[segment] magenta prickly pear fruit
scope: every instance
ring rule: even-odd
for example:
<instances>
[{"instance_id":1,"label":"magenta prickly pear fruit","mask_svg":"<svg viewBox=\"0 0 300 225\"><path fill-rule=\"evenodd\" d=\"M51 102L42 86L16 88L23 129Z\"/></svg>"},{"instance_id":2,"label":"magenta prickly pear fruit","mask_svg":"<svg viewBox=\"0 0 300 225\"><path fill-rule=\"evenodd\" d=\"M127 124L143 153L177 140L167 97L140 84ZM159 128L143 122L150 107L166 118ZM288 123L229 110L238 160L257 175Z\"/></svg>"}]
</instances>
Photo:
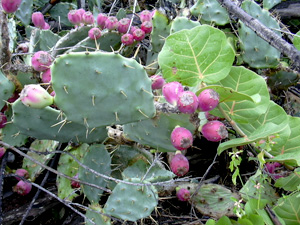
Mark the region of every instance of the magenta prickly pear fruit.
<instances>
[{"instance_id":1,"label":"magenta prickly pear fruit","mask_svg":"<svg viewBox=\"0 0 300 225\"><path fill-rule=\"evenodd\" d=\"M25 43L20 43L17 48L16 51L19 53L28 53L29 49L29 42L23 42Z\"/></svg>"},{"instance_id":2,"label":"magenta prickly pear fruit","mask_svg":"<svg viewBox=\"0 0 300 225\"><path fill-rule=\"evenodd\" d=\"M107 28L109 30L113 30L117 29L118 25L118 20L115 16L111 16L107 18L105 22L105 28Z\"/></svg>"},{"instance_id":3,"label":"magenta prickly pear fruit","mask_svg":"<svg viewBox=\"0 0 300 225\"><path fill-rule=\"evenodd\" d=\"M0 113L0 129L5 127L7 122L7 118L5 114L1 112Z\"/></svg>"},{"instance_id":4,"label":"magenta prickly pear fruit","mask_svg":"<svg viewBox=\"0 0 300 225\"><path fill-rule=\"evenodd\" d=\"M137 29L139 29L139 27L135 26L131 26L130 30L130 34L134 34L132 33Z\"/></svg>"},{"instance_id":5,"label":"magenta prickly pear fruit","mask_svg":"<svg viewBox=\"0 0 300 225\"><path fill-rule=\"evenodd\" d=\"M141 28L146 34L151 33L152 29L152 22L148 21L144 21L141 25Z\"/></svg>"},{"instance_id":6,"label":"magenta prickly pear fruit","mask_svg":"<svg viewBox=\"0 0 300 225\"><path fill-rule=\"evenodd\" d=\"M79 13L81 17L81 19L83 15L86 11L82 8L78 9L77 8L77 13ZM83 22L82 20L81 22Z\"/></svg>"},{"instance_id":7,"label":"magenta prickly pear fruit","mask_svg":"<svg viewBox=\"0 0 300 225\"><path fill-rule=\"evenodd\" d=\"M72 10L70 11L69 11L68 15L68 19L71 23L75 25L79 25L81 22L82 21L81 12L77 10Z\"/></svg>"},{"instance_id":8,"label":"magenta prickly pear fruit","mask_svg":"<svg viewBox=\"0 0 300 225\"><path fill-rule=\"evenodd\" d=\"M50 68L48 69L42 73L41 74L40 76L43 83L50 83L51 81L51 77L52 79L51 74L51 69Z\"/></svg>"},{"instance_id":9,"label":"magenta prickly pear fruit","mask_svg":"<svg viewBox=\"0 0 300 225\"><path fill-rule=\"evenodd\" d=\"M215 108L219 103L219 95L215 90L211 89L205 89L200 93L198 97L199 102L198 109L202 111L209 111Z\"/></svg>"},{"instance_id":10,"label":"magenta prickly pear fruit","mask_svg":"<svg viewBox=\"0 0 300 225\"><path fill-rule=\"evenodd\" d=\"M191 132L187 129L183 127L175 127L172 132L171 135L171 141L173 146L177 149L183 151L181 150L185 150L192 146L193 142L193 136Z\"/></svg>"},{"instance_id":11,"label":"magenta prickly pear fruit","mask_svg":"<svg viewBox=\"0 0 300 225\"><path fill-rule=\"evenodd\" d=\"M54 97L56 93L54 92L56 91L53 91L49 94Z\"/></svg>"},{"instance_id":12,"label":"magenta prickly pear fruit","mask_svg":"<svg viewBox=\"0 0 300 225\"><path fill-rule=\"evenodd\" d=\"M22 1L23 0L1 0L1 4L3 9L6 13L14 13L19 7Z\"/></svg>"},{"instance_id":13,"label":"magenta prickly pear fruit","mask_svg":"<svg viewBox=\"0 0 300 225\"><path fill-rule=\"evenodd\" d=\"M189 170L189 162L187 158L183 155L181 153L177 153L172 159L170 165L170 169L171 167L172 172L178 176L184 176Z\"/></svg>"},{"instance_id":14,"label":"magenta prickly pear fruit","mask_svg":"<svg viewBox=\"0 0 300 225\"><path fill-rule=\"evenodd\" d=\"M198 99L194 92L188 91L184 91L180 93L179 92L177 103L178 109L183 113L191 114L195 112L198 107Z\"/></svg>"},{"instance_id":15,"label":"magenta prickly pear fruit","mask_svg":"<svg viewBox=\"0 0 300 225\"><path fill-rule=\"evenodd\" d=\"M23 169L17 169L15 173L17 175L21 177L25 177L23 178L27 179L29 178L29 174L27 170ZM19 182L21 179L22 178L16 177L15 177Z\"/></svg>"},{"instance_id":16,"label":"magenta prickly pear fruit","mask_svg":"<svg viewBox=\"0 0 300 225\"><path fill-rule=\"evenodd\" d=\"M105 22L107 19L108 18L106 14L100 13L99 15L98 13L97 19L97 23L100 28L103 29L105 28Z\"/></svg>"},{"instance_id":17,"label":"magenta prickly pear fruit","mask_svg":"<svg viewBox=\"0 0 300 225\"><path fill-rule=\"evenodd\" d=\"M29 84L24 87L20 94L20 99L24 105L34 108L43 108L52 104L53 104L53 97L43 88L40 85L36 84Z\"/></svg>"},{"instance_id":18,"label":"magenta prickly pear fruit","mask_svg":"<svg viewBox=\"0 0 300 225\"><path fill-rule=\"evenodd\" d=\"M133 35L131 34L124 34L123 36L122 34L121 41L124 45L128 46L132 44L133 44L134 40Z\"/></svg>"},{"instance_id":19,"label":"magenta prickly pear fruit","mask_svg":"<svg viewBox=\"0 0 300 225\"><path fill-rule=\"evenodd\" d=\"M220 118L209 113L209 111L206 111L205 114L205 116L208 121L219 120Z\"/></svg>"},{"instance_id":20,"label":"magenta prickly pear fruit","mask_svg":"<svg viewBox=\"0 0 300 225\"><path fill-rule=\"evenodd\" d=\"M95 40L100 38L101 36L101 30L98 28L91 28L88 33L89 38Z\"/></svg>"},{"instance_id":21,"label":"magenta prickly pear fruit","mask_svg":"<svg viewBox=\"0 0 300 225\"><path fill-rule=\"evenodd\" d=\"M162 91L164 98L165 96L166 101L173 105L177 105L177 102L179 93L183 92L184 90L183 85L182 87L181 83L175 81L173 82L167 83L162 87Z\"/></svg>"},{"instance_id":22,"label":"magenta prickly pear fruit","mask_svg":"<svg viewBox=\"0 0 300 225\"><path fill-rule=\"evenodd\" d=\"M37 51L33 56L31 60L32 66L35 70L40 72L42 71L46 71L48 69L52 62L52 59L50 54L44 51Z\"/></svg>"},{"instance_id":23,"label":"magenta prickly pear fruit","mask_svg":"<svg viewBox=\"0 0 300 225\"><path fill-rule=\"evenodd\" d=\"M42 29L45 25L44 15L40 12L34 12L32 15L32 21L35 27Z\"/></svg>"},{"instance_id":24,"label":"magenta prickly pear fruit","mask_svg":"<svg viewBox=\"0 0 300 225\"><path fill-rule=\"evenodd\" d=\"M88 11L86 13L85 11L82 15L82 22L85 24L93 24L94 22L94 17L92 13Z\"/></svg>"},{"instance_id":25,"label":"magenta prickly pear fruit","mask_svg":"<svg viewBox=\"0 0 300 225\"><path fill-rule=\"evenodd\" d=\"M151 21L152 19L153 13L151 11L147 10L143 10L140 14L139 16L141 21L142 22L147 21Z\"/></svg>"},{"instance_id":26,"label":"magenta prickly pear fruit","mask_svg":"<svg viewBox=\"0 0 300 225\"><path fill-rule=\"evenodd\" d=\"M162 88L165 83L165 82L164 78L160 75L154 75L149 78L152 80L152 88L153 90L160 89Z\"/></svg>"},{"instance_id":27,"label":"magenta prickly pear fruit","mask_svg":"<svg viewBox=\"0 0 300 225\"><path fill-rule=\"evenodd\" d=\"M228 137L228 132L225 126L222 122L216 120L214 121L210 121L204 125L203 126L201 132L204 137L209 141L216 142L218 142L227 137Z\"/></svg>"},{"instance_id":28,"label":"magenta prickly pear fruit","mask_svg":"<svg viewBox=\"0 0 300 225\"><path fill-rule=\"evenodd\" d=\"M42 29L45 30L49 30L50 29L50 25L49 24L45 22L45 23Z\"/></svg>"},{"instance_id":29,"label":"magenta prickly pear fruit","mask_svg":"<svg viewBox=\"0 0 300 225\"><path fill-rule=\"evenodd\" d=\"M17 185L13 187L13 191L23 196L29 194L32 188L32 184L28 182L26 182L22 180L20 180L17 184Z\"/></svg>"},{"instance_id":30,"label":"magenta prickly pear fruit","mask_svg":"<svg viewBox=\"0 0 300 225\"><path fill-rule=\"evenodd\" d=\"M179 189L176 193L177 198L181 201L188 201L190 198L190 191L184 188L180 188L182 189Z\"/></svg>"},{"instance_id":31,"label":"magenta prickly pear fruit","mask_svg":"<svg viewBox=\"0 0 300 225\"><path fill-rule=\"evenodd\" d=\"M122 18L122 19L118 21L118 28L117 26L118 32L123 33L127 33L127 32L129 28L130 23L130 19L128 18Z\"/></svg>"},{"instance_id":32,"label":"magenta prickly pear fruit","mask_svg":"<svg viewBox=\"0 0 300 225\"><path fill-rule=\"evenodd\" d=\"M80 183L76 181L73 181L72 179L71 183L71 187L75 189L76 188L80 188ZM77 174L72 178L78 179L79 177L79 175Z\"/></svg>"},{"instance_id":33,"label":"magenta prickly pear fruit","mask_svg":"<svg viewBox=\"0 0 300 225\"><path fill-rule=\"evenodd\" d=\"M266 163L265 166L266 171L272 176L275 180L280 178L283 177L282 175L278 174L276 174L276 168L283 166L280 163L276 162L272 163Z\"/></svg>"},{"instance_id":34,"label":"magenta prickly pear fruit","mask_svg":"<svg viewBox=\"0 0 300 225\"><path fill-rule=\"evenodd\" d=\"M137 41L140 41L144 39L145 37L145 32L142 30L138 28L139 29L134 30L132 34L134 39Z\"/></svg>"},{"instance_id":35,"label":"magenta prickly pear fruit","mask_svg":"<svg viewBox=\"0 0 300 225\"><path fill-rule=\"evenodd\" d=\"M2 158L6 151L7 150L3 147L0 147L0 160Z\"/></svg>"}]
</instances>

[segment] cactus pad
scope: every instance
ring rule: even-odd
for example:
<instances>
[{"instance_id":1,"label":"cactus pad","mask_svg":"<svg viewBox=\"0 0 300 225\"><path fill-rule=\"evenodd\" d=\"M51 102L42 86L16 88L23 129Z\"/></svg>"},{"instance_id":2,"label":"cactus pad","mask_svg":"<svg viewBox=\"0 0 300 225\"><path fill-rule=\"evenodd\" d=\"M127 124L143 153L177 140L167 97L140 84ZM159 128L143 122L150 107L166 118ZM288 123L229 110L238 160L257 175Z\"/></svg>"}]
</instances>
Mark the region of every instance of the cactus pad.
<instances>
[{"instance_id":1,"label":"cactus pad","mask_svg":"<svg viewBox=\"0 0 300 225\"><path fill-rule=\"evenodd\" d=\"M9 99L12 95L15 89L15 87L13 83L8 79L4 76L4 75L0 70L0 91L1 89L0 96L0 109L2 109L5 104L5 101Z\"/></svg>"},{"instance_id":2,"label":"cactus pad","mask_svg":"<svg viewBox=\"0 0 300 225\"><path fill-rule=\"evenodd\" d=\"M111 225L111 221L110 218L100 214L104 212L104 211L99 204L93 204L88 207L93 210L100 212L98 213L94 212L90 210L87 210L85 216L89 219L93 221L96 225ZM85 222L86 225L91 225L92 223L87 220Z\"/></svg>"},{"instance_id":3,"label":"cactus pad","mask_svg":"<svg viewBox=\"0 0 300 225\"><path fill-rule=\"evenodd\" d=\"M136 221L143 218L150 216L152 212L157 205L158 197L156 189L152 186L136 186L122 183L118 183L111 194L106 203L104 208L106 212L112 216L125 220L132 221ZM135 183L147 183L146 181L142 182L140 179L134 178L126 181L128 181Z\"/></svg>"},{"instance_id":4,"label":"cactus pad","mask_svg":"<svg viewBox=\"0 0 300 225\"><path fill-rule=\"evenodd\" d=\"M138 64L135 60L125 58L120 55L112 53L92 52L94 53L72 53L59 57L54 63L51 69L52 75L52 84L56 94L54 100L55 104L66 114L67 119L86 126L88 128L92 129L100 126L116 124L123 124L146 119L151 118L155 115L154 99L151 89L151 81L148 77L142 66Z\"/></svg>"}]
</instances>

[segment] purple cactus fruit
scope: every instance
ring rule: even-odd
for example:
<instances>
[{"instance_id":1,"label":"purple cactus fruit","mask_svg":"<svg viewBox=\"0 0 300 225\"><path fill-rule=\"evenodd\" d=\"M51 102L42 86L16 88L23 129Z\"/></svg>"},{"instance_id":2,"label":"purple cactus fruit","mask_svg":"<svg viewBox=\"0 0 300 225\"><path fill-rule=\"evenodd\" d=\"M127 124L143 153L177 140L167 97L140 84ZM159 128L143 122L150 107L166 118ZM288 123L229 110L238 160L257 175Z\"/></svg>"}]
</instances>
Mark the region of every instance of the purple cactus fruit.
<instances>
[{"instance_id":1,"label":"purple cactus fruit","mask_svg":"<svg viewBox=\"0 0 300 225\"><path fill-rule=\"evenodd\" d=\"M42 73L41 74L40 76L43 83L50 83L51 81L51 77L52 79L51 74L51 69L50 68L48 69Z\"/></svg>"},{"instance_id":2,"label":"purple cactus fruit","mask_svg":"<svg viewBox=\"0 0 300 225\"><path fill-rule=\"evenodd\" d=\"M177 103L178 109L183 113L191 114L195 112L198 107L198 99L194 92L188 91L184 91L180 93L179 92Z\"/></svg>"},{"instance_id":3,"label":"purple cactus fruit","mask_svg":"<svg viewBox=\"0 0 300 225\"><path fill-rule=\"evenodd\" d=\"M33 56L31 60L32 66L35 70L40 72L42 71L46 71L48 69L52 62L52 59L50 54L44 51L37 51Z\"/></svg>"},{"instance_id":4,"label":"purple cactus fruit","mask_svg":"<svg viewBox=\"0 0 300 225\"><path fill-rule=\"evenodd\" d=\"M34 12L32 15L32 21L35 27L42 29L45 25L44 15L40 12Z\"/></svg>"},{"instance_id":5,"label":"purple cactus fruit","mask_svg":"<svg viewBox=\"0 0 300 225\"><path fill-rule=\"evenodd\" d=\"M105 22L107 19L108 18L106 14L100 13L99 15L98 13L97 19L97 23L100 28L103 29L105 28Z\"/></svg>"},{"instance_id":6,"label":"purple cactus fruit","mask_svg":"<svg viewBox=\"0 0 300 225\"><path fill-rule=\"evenodd\" d=\"M133 34L132 32L133 37L136 41L140 41L144 39L145 37L145 32L142 30L138 28L139 29L134 30Z\"/></svg>"},{"instance_id":7,"label":"purple cactus fruit","mask_svg":"<svg viewBox=\"0 0 300 225\"><path fill-rule=\"evenodd\" d=\"M1 0L1 4L3 9L6 13L14 13L19 7L22 1L23 0Z\"/></svg>"},{"instance_id":8,"label":"purple cactus fruit","mask_svg":"<svg viewBox=\"0 0 300 225\"><path fill-rule=\"evenodd\" d=\"M94 18L93 14L89 11L85 12L84 12L82 16L82 22L85 24L93 24L94 22Z\"/></svg>"},{"instance_id":9,"label":"purple cactus fruit","mask_svg":"<svg viewBox=\"0 0 300 225\"><path fill-rule=\"evenodd\" d=\"M81 19L83 15L86 11L82 8L78 9L77 8L77 12L79 15L80 13ZM82 20L81 22L83 22Z\"/></svg>"},{"instance_id":10,"label":"purple cactus fruit","mask_svg":"<svg viewBox=\"0 0 300 225\"><path fill-rule=\"evenodd\" d=\"M101 36L101 30L98 28L91 28L88 33L89 38L93 40L99 39Z\"/></svg>"},{"instance_id":11,"label":"purple cactus fruit","mask_svg":"<svg viewBox=\"0 0 300 225\"><path fill-rule=\"evenodd\" d=\"M2 158L6 151L7 150L3 147L0 147L0 160Z\"/></svg>"},{"instance_id":12,"label":"purple cactus fruit","mask_svg":"<svg viewBox=\"0 0 300 225\"><path fill-rule=\"evenodd\" d=\"M206 111L205 114L205 116L208 121L219 120L220 118L209 113L209 111Z\"/></svg>"},{"instance_id":13,"label":"purple cactus fruit","mask_svg":"<svg viewBox=\"0 0 300 225\"><path fill-rule=\"evenodd\" d=\"M1 112L0 113L0 129L5 127L7 122L7 118L5 114Z\"/></svg>"},{"instance_id":14,"label":"purple cactus fruit","mask_svg":"<svg viewBox=\"0 0 300 225\"><path fill-rule=\"evenodd\" d=\"M143 10L140 14L139 16L141 21L142 22L147 21L151 21L152 19L153 13L151 11L147 10Z\"/></svg>"},{"instance_id":15,"label":"purple cactus fruit","mask_svg":"<svg viewBox=\"0 0 300 225\"><path fill-rule=\"evenodd\" d=\"M13 191L23 196L29 194L29 192L30 192L32 188L32 184L28 182L26 182L22 180L20 180L17 184L17 185L13 187Z\"/></svg>"},{"instance_id":16,"label":"purple cactus fruit","mask_svg":"<svg viewBox=\"0 0 300 225\"><path fill-rule=\"evenodd\" d=\"M75 25L79 25L81 22L82 21L81 12L77 10L72 10L70 11L69 11L68 15L68 19L71 23Z\"/></svg>"},{"instance_id":17,"label":"purple cactus fruit","mask_svg":"<svg viewBox=\"0 0 300 225\"><path fill-rule=\"evenodd\" d=\"M54 97L56 93L54 92L56 91L53 91L49 94Z\"/></svg>"},{"instance_id":18,"label":"purple cactus fruit","mask_svg":"<svg viewBox=\"0 0 300 225\"><path fill-rule=\"evenodd\" d=\"M20 94L20 99L24 105L34 108L43 108L52 104L53 104L53 97L43 88L40 85L36 84L29 84L24 87Z\"/></svg>"},{"instance_id":19,"label":"purple cactus fruit","mask_svg":"<svg viewBox=\"0 0 300 225\"><path fill-rule=\"evenodd\" d=\"M181 83L175 81L173 82L167 83L162 87L162 91L164 98L165 96L166 101L173 105L177 105L177 102L179 93L183 92L184 90L183 85L182 87Z\"/></svg>"},{"instance_id":20,"label":"purple cactus fruit","mask_svg":"<svg viewBox=\"0 0 300 225\"><path fill-rule=\"evenodd\" d=\"M141 28L146 34L151 33L152 29L152 22L148 21L144 21L141 25Z\"/></svg>"},{"instance_id":21,"label":"purple cactus fruit","mask_svg":"<svg viewBox=\"0 0 300 225\"><path fill-rule=\"evenodd\" d=\"M211 89L205 89L200 93L198 97L199 102L198 109L202 111L209 111L215 108L219 103L219 95L215 90Z\"/></svg>"},{"instance_id":22,"label":"purple cactus fruit","mask_svg":"<svg viewBox=\"0 0 300 225\"><path fill-rule=\"evenodd\" d=\"M113 30L117 29L118 25L118 19L114 16L110 16L106 19L105 24L105 28L107 28L109 30Z\"/></svg>"},{"instance_id":23,"label":"purple cactus fruit","mask_svg":"<svg viewBox=\"0 0 300 225\"><path fill-rule=\"evenodd\" d=\"M276 174L276 168L283 166L280 163L276 162L273 163L267 163L265 164L265 168L266 172L267 172L276 180L284 176L281 175L279 174Z\"/></svg>"},{"instance_id":24,"label":"purple cactus fruit","mask_svg":"<svg viewBox=\"0 0 300 225\"><path fill-rule=\"evenodd\" d=\"M124 34L123 36L122 34L121 41L122 43L127 46L133 44L134 40L133 35L129 34Z\"/></svg>"},{"instance_id":25,"label":"purple cactus fruit","mask_svg":"<svg viewBox=\"0 0 300 225\"><path fill-rule=\"evenodd\" d=\"M170 163L170 167L173 173L177 175L178 176L184 176L189 170L189 162L187 158L183 155L180 153L176 154L175 155L172 159Z\"/></svg>"},{"instance_id":26,"label":"purple cactus fruit","mask_svg":"<svg viewBox=\"0 0 300 225\"><path fill-rule=\"evenodd\" d=\"M26 179L30 178L29 177L29 174L27 170L23 169L17 169L15 172L15 174ZM19 181L22 179L16 176L15 178Z\"/></svg>"},{"instance_id":27,"label":"purple cactus fruit","mask_svg":"<svg viewBox=\"0 0 300 225\"><path fill-rule=\"evenodd\" d=\"M177 149L183 151L181 150L185 150L192 146L193 142L193 136L191 132L187 129L183 127L175 127L172 132L171 135L171 141L173 146Z\"/></svg>"},{"instance_id":28,"label":"purple cactus fruit","mask_svg":"<svg viewBox=\"0 0 300 225\"><path fill-rule=\"evenodd\" d=\"M118 21L118 28L117 26L118 32L123 33L127 33L130 23L130 19L128 18L122 18L122 19Z\"/></svg>"},{"instance_id":29,"label":"purple cactus fruit","mask_svg":"<svg viewBox=\"0 0 300 225\"><path fill-rule=\"evenodd\" d=\"M165 82L164 78L160 75L154 75L149 78L152 80L152 88L153 90L160 89L162 88L165 83Z\"/></svg>"},{"instance_id":30,"label":"purple cactus fruit","mask_svg":"<svg viewBox=\"0 0 300 225\"><path fill-rule=\"evenodd\" d=\"M180 188L182 189L179 189L176 193L177 198L181 201L188 201L190 198L190 191L184 188Z\"/></svg>"},{"instance_id":31,"label":"purple cactus fruit","mask_svg":"<svg viewBox=\"0 0 300 225\"><path fill-rule=\"evenodd\" d=\"M45 23L42 29L45 30L49 30L50 29L50 25L49 24L45 22Z\"/></svg>"},{"instance_id":32,"label":"purple cactus fruit","mask_svg":"<svg viewBox=\"0 0 300 225\"><path fill-rule=\"evenodd\" d=\"M132 33L137 29L139 29L139 27L135 26L131 26L130 30L130 34L134 34Z\"/></svg>"},{"instance_id":33,"label":"purple cactus fruit","mask_svg":"<svg viewBox=\"0 0 300 225\"><path fill-rule=\"evenodd\" d=\"M209 141L216 142L218 142L227 137L228 137L228 132L225 126L222 122L215 120L214 121L210 121L204 125L203 126L201 132L205 138Z\"/></svg>"},{"instance_id":34,"label":"purple cactus fruit","mask_svg":"<svg viewBox=\"0 0 300 225\"><path fill-rule=\"evenodd\" d=\"M80 188L80 183L76 181L72 180L71 182L71 186L74 190L76 188ZM79 177L78 173L74 176L73 177L73 178L78 179Z\"/></svg>"}]
</instances>

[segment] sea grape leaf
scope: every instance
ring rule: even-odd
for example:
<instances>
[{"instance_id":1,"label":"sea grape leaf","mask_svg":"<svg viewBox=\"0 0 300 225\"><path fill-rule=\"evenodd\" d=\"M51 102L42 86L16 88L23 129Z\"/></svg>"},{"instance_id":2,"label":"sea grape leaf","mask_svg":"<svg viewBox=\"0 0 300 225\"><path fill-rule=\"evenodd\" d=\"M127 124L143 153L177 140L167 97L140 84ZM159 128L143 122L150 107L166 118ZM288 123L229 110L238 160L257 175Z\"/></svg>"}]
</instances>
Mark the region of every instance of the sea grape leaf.
<instances>
[{"instance_id":1,"label":"sea grape leaf","mask_svg":"<svg viewBox=\"0 0 300 225\"><path fill-rule=\"evenodd\" d=\"M177 81L187 86L195 86L203 82L210 84L215 83L225 78L229 73L234 60L234 50L227 40L226 35L220 30L207 25L201 25L189 30L184 30L174 33L167 37L164 46L158 56L158 61L164 77L168 82L173 81Z\"/></svg>"},{"instance_id":2,"label":"sea grape leaf","mask_svg":"<svg viewBox=\"0 0 300 225\"><path fill-rule=\"evenodd\" d=\"M292 174L291 174L287 177L282 177L277 180L275 184L275 187L283 188L284 190L289 191L293 191L297 190L297 189L300 184L300 168L298 168L294 170Z\"/></svg>"},{"instance_id":3,"label":"sea grape leaf","mask_svg":"<svg viewBox=\"0 0 300 225\"><path fill-rule=\"evenodd\" d=\"M231 88L235 91L249 96L254 100L254 102L246 100L233 101L229 102L221 103L220 105L223 109L235 122L244 123L249 123L249 121L256 120L261 114L265 113L268 107L270 98L267 85L265 81L262 77L251 71L243 67L232 67L230 72L226 79L221 80L218 84L225 87Z\"/></svg>"},{"instance_id":4,"label":"sea grape leaf","mask_svg":"<svg viewBox=\"0 0 300 225\"><path fill-rule=\"evenodd\" d=\"M300 203L299 205L300 198L296 197L299 193L299 191L288 196L283 197L279 199L278 200L276 205L273 209L278 216L283 219L286 225L295 225L300 224Z\"/></svg>"}]
</instances>

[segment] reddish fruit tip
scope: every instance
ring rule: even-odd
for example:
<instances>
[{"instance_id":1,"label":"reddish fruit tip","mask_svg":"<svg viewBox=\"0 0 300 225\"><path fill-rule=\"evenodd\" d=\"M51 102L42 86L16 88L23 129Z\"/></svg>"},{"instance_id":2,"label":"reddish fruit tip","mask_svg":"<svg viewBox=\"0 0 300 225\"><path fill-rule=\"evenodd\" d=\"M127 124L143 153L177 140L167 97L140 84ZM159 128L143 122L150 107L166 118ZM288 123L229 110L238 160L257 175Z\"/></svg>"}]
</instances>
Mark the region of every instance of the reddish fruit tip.
<instances>
[{"instance_id":1,"label":"reddish fruit tip","mask_svg":"<svg viewBox=\"0 0 300 225\"><path fill-rule=\"evenodd\" d=\"M93 40L99 39L101 36L101 30L98 28L91 28L88 33L89 38Z\"/></svg>"},{"instance_id":2,"label":"reddish fruit tip","mask_svg":"<svg viewBox=\"0 0 300 225\"><path fill-rule=\"evenodd\" d=\"M180 153L178 154L176 154L172 159L170 165L172 172L178 176L184 176L189 170L189 162L187 158L183 155Z\"/></svg>"},{"instance_id":3,"label":"reddish fruit tip","mask_svg":"<svg viewBox=\"0 0 300 225\"><path fill-rule=\"evenodd\" d=\"M195 112L197 110L198 106L198 99L194 92L188 91L184 91L180 93L179 92L177 104L179 111L181 111L183 113L191 114Z\"/></svg>"},{"instance_id":4,"label":"reddish fruit tip","mask_svg":"<svg viewBox=\"0 0 300 225\"><path fill-rule=\"evenodd\" d=\"M199 102L198 106L199 110L204 111L209 111L215 108L219 103L219 95L215 90L211 89L205 89L199 94L198 98Z\"/></svg>"},{"instance_id":5,"label":"reddish fruit tip","mask_svg":"<svg viewBox=\"0 0 300 225\"><path fill-rule=\"evenodd\" d=\"M29 174L27 170L23 169L17 169L15 173L17 175L21 177L25 177L23 178L28 179L29 178ZM19 177L15 177L17 180L21 180Z\"/></svg>"},{"instance_id":6,"label":"reddish fruit tip","mask_svg":"<svg viewBox=\"0 0 300 225\"><path fill-rule=\"evenodd\" d=\"M5 114L1 112L0 113L0 129L5 127L7 122L7 118Z\"/></svg>"},{"instance_id":7,"label":"reddish fruit tip","mask_svg":"<svg viewBox=\"0 0 300 225\"><path fill-rule=\"evenodd\" d=\"M32 184L28 182L26 182L22 180L20 180L17 184L17 185L13 187L13 191L23 196L28 194L30 192L32 188Z\"/></svg>"},{"instance_id":8,"label":"reddish fruit tip","mask_svg":"<svg viewBox=\"0 0 300 225\"><path fill-rule=\"evenodd\" d=\"M134 40L133 35L131 34L124 34L123 36L122 34L121 41L124 45L128 46L132 44L133 44Z\"/></svg>"},{"instance_id":9,"label":"reddish fruit tip","mask_svg":"<svg viewBox=\"0 0 300 225\"><path fill-rule=\"evenodd\" d=\"M179 189L176 193L177 198L181 201L188 201L190 198L190 191L184 188L180 188L182 189Z\"/></svg>"},{"instance_id":10,"label":"reddish fruit tip","mask_svg":"<svg viewBox=\"0 0 300 225\"><path fill-rule=\"evenodd\" d=\"M171 134L171 141L173 146L177 149L183 151L181 150L185 150L192 146L193 142L193 136L191 132L187 129L183 127L177 127L175 128L174 128Z\"/></svg>"},{"instance_id":11,"label":"reddish fruit tip","mask_svg":"<svg viewBox=\"0 0 300 225\"><path fill-rule=\"evenodd\" d=\"M216 121L211 121L203 125L201 132L204 137L209 141L216 142L218 142L227 137L228 137L228 132L225 126L222 122L215 120Z\"/></svg>"},{"instance_id":12,"label":"reddish fruit tip","mask_svg":"<svg viewBox=\"0 0 300 225\"><path fill-rule=\"evenodd\" d=\"M173 105L175 105L177 104L178 96L180 93L184 91L184 89L181 83L174 81L176 82L172 82L164 84L162 88L162 92L164 97L165 97L166 101Z\"/></svg>"},{"instance_id":13,"label":"reddish fruit tip","mask_svg":"<svg viewBox=\"0 0 300 225\"><path fill-rule=\"evenodd\" d=\"M76 181L72 180L71 182L71 186L74 190L76 188L80 188L80 183ZM73 178L78 179L79 177L78 173L74 176L73 177Z\"/></svg>"},{"instance_id":14,"label":"reddish fruit tip","mask_svg":"<svg viewBox=\"0 0 300 225\"><path fill-rule=\"evenodd\" d=\"M0 147L0 160L2 158L6 151L7 150L3 147Z\"/></svg>"},{"instance_id":15,"label":"reddish fruit tip","mask_svg":"<svg viewBox=\"0 0 300 225\"><path fill-rule=\"evenodd\" d=\"M149 78L152 80L152 88L153 90L160 89L162 88L165 83L165 82L164 78L160 75L154 75Z\"/></svg>"}]
</instances>

